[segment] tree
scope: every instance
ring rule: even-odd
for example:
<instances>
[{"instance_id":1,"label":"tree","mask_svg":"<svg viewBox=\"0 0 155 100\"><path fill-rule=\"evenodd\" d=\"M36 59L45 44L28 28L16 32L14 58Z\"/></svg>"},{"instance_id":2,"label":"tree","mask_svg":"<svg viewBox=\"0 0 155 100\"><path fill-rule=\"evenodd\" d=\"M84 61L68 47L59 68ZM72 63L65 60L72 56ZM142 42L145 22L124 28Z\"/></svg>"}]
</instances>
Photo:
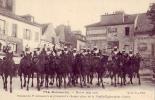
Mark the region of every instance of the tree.
<instances>
[{"instance_id":1,"label":"tree","mask_svg":"<svg viewBox=\"0 0 155 100\"><path fill-rule=\"evenodd\" d=\"M150 6L149 10L147 12L147 16L148 14L150 21L151 19L151 23L153 26L152 34L151 34L152 36L155 32L155 3L152 3Z\"/></svg>"}]
</instances>

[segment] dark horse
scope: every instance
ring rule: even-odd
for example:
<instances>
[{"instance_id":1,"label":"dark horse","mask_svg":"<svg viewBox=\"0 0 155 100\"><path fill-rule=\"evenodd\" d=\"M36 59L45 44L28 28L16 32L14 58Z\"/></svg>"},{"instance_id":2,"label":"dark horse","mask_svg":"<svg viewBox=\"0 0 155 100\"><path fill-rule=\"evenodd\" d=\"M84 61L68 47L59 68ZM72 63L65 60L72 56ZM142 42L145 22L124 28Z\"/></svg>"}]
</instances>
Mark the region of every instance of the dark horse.
<instances>
[{"instance_id":1,"label":"dark horse","mask_svg":"<svg viewBox=\"0 0 155 100\"><path fill-rule=\"evenodd\" d=\"M97 59L101 61L98 62L98 65L96 69L96 71L98 75L98 81L97 85L99 86L101 82L103 88L104 88L103 79L106 72L107 65L108 61L108 56L106 55L102 55L100 59Z\"/></svg>"},{"instance_id":2,"label":"dark horse","mask_svg":"<svg viewBox=\"0 0 155 100\"><path fill-rule=\"evenodd\" d=\"M78 78L80 78L80 86L83 87L83 79L82 81L83 77L82 75L83 71L82 73L83 69L82 71L83 67L82 69L83 65L83 60L82 62L83 58L83 57L81 53L79 54L77 54L74 59L73 70L74 77L73 81L75 82L73 82L75 86L76 83L78 83Z\"/></svg>"},{"instance_id":3,"label":"dark horse","mask_svg":"<svg viewBox=\"0 0 155 100\"><path fill-rule=\"evenodd\" d=\"M7 80L10 75L10 91L12 94L12 81L13 75L15 64L13 60L13 51L12 53L8 52L6 52L6 57L4 57L3 62L1 67L2 71L2 75L4 87L3 87L7 92L7 84L8 80Z\"/></svg>"},{"instance_id":4,"label":"dark horse","mask_svg":"<svg viewBox=\"0 0 155 100\"><path fill-rule=\"evenodd\" d=\"M19 74L21 83L21 90L24 86L25 88L27 84L27 90L29 90L29 82L32 72L31 73L32 69L31 64L32 57L31 53L29 54L24 55L20 62L19 68L19 72L18 70ZM24 76L24 84L23 86L22 80L22 76ZM27 80L26 82L26 78L27 76Z\"/></svg>"},{"instance_id":5,"label":"dark horse","mask_svg":"<svg viewBox=\"0 0 155 100\"><path fill-rule=\"evenodd\" d=\"M45 66L47 62L46 59L46 52L44 51L42 51L38 57L38 59L36 63L36 67L35 70L36 68L37 80L37 89L40 90L40 87L43 86L44 80L45 70ZM41 80L40 81L40 79L41 79Z\"/></svg>"},{"instance_id":6,"label":"dark horse","mask_svg":"<svg viewBox=\"0 0 155 100\"><path fill-rule=\"evenodd\" d=\"M130 79L130 83L133 84L133 78L136 74L137 75L139 86L141 84L139 71L140 67L140 64L141 58L139 54L135 55L137 56L129 56L128 59L127 63L128 67L127 65L128 70L127 68L127 74L128 74Z\"/></svg>"},{"instance_id":7,"label":"dark horse","mask_svg":"<svg viewBox=\"0 0 155 100\"><path fill-rule=\"evenodd\" d=\"M114 80L114 85L116 88L117 84L117 75L119 80L120 73L119 72L121 67L120 66L121 63L119 62L121 61L120 58L120 54L112 54L111 58L112 57L113 58L109 61L108 62L108 67L107 67L110 75L111 81L111 85L113 85L113 78Z\"/></svg>"}]
</instances>

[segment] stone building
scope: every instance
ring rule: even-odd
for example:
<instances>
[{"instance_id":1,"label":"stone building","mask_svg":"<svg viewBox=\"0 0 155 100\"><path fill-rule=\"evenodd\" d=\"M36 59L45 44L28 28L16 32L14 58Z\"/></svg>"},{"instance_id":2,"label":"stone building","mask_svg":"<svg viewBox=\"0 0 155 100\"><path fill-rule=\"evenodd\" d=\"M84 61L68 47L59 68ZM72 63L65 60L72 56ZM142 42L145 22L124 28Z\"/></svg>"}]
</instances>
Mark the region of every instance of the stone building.
<instances>
[{"instance_id":1,"label":"stone building","mask_svg":"<svg viewBox=\"0 0 155 100\"><path fill-rule=\"evenodd\" d=\"M145 13L141 13L143 14L139 14L135 23L135 27L136 26L134 33L135 31L134 44L134 49L135 53L139 52L142 56L147 58L151 57L155 57L155 36L152 31L153 29L153 25L151 24L151 20L150 20L148 15Z\"/></svg>"},{"instance_id":2,"label":"stone building","mask_svg":"<svg viewBox=\"0 0 155 100\"><path fill-rule=\"evenodd\" d=\"M60 25L55 28L56 36L58 37L59 45L62 47L66 46L71 47L71 39L72 35L71 28L69 25Z\"/></svg>"},{"instance_id":3,"label":"stone building","mask_svg":"<svg viewBox=\"0 0 155 100\"><path fill-rule=\"evenodd\" d=\"M71 40L72 38L72 47L77 49L77 51L79 51L84 48L86 47L86 38L84 35L83 36L81 31L72 31L73 36L72 36Z\"/></svg>"},{"instance_id":4,"label":"stone building","mask_svg":"<svg viewBox=\"0 0 155 100\"><path fill-rule=\"evenodd\" d=\"M42 33L40 42L40 46L43 47L45 44L46 46L47 47L51 48L55 45L59 45L58 35L57 37L55 30L55 29L52 23L47 23L49 24L42 24Z\"/></svg>"},{"instance_id":5,"label":"stone building","mask_svg":"<svg viewBox=\"0 0 155 100\"><path fill-rule=\"evenodd\" d=\"M123 12L116 12L112 14L109 14L101 15L101 18L99 22L89 25L86 26L86 32L87 44L89 48L93 48L93 46L97 46L98 48L102 50L106 50L107 52L111 52L111 50L115 47L113 46L117 46L121 52L124 48L127 52L131 49L133 49L134 45L133 41L134 33L134 27L135 19L137 15L137 14L130 15L126 14Z\"/></svg>"},{"instance_id":6,"label":"stone building","mask_svg":"<svg viewBox=\"0 0 155 100\"><path fill-rule=\"evenodd\" d=\"M40 43L40 37L42 29L40 25L41 24L36 23L34 20L33 16L29 15L19 16L11 12L6 9L0 8L0 45L1 51L7 45L9 45L14 52L19 53L24 50L27 45L30 49L32 52Z\"/></svg>"}]
</instances>

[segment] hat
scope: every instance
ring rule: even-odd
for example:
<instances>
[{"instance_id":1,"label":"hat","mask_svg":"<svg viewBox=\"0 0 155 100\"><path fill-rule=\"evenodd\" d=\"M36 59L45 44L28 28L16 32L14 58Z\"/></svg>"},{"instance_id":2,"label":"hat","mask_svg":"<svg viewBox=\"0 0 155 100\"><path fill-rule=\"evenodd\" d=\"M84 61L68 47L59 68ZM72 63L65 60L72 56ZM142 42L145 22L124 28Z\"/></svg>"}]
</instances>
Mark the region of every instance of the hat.
<instances>
[{"instance_id":1,"label":"hat","mask_svg":"<svg viewBox=\"0 0 155 100\"><path fill-rule=\"evenodd\" d=\"M92 47L95 48L97 48L97 46Z\"/></svg>"},{"instance_id":2,"label":"hat","mask_svg":"<svg viewBox=\"0 0 155 100\"><path fill-rule=\"evenodd\" d=\"M64 46L64 49L67 49L67 46Z\"/></svg>"},{"instance_id":3,"label":"hat","mask_svg":"<svg viewBox=\"0 0 155 100\"><path fill-rule=\"evenodd\" d=\"M75 48L72 50L76 51L78 49Z\"/></svg>"},{"instance_id":4,"label":"hat","mask_svg":"<svg viewBox=\"0 0 155 100\"><path fill-rule=\"evenodd\" d=\"M117 49L117 46L115 46L114 49Z\"/></svg>"}]
</instances>

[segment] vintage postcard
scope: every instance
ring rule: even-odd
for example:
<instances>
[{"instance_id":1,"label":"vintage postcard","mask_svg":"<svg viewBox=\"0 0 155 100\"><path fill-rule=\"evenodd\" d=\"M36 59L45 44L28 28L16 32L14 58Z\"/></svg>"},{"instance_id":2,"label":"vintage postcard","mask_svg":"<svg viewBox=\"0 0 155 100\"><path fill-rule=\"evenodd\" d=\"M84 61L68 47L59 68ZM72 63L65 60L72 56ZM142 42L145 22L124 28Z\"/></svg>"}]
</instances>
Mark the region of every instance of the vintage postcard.
<instances>
[{"instance_id":1,"label":"vintage postcard","mask_svg":"<svg viewBox=\"0 0 155 100\"><path fill-rule=\"evenodd\" d=\"M155 100L155 0L0 0L0 99L17 100L49 100L47 99L54 100Z\"/></svg>"}]
</instances>

